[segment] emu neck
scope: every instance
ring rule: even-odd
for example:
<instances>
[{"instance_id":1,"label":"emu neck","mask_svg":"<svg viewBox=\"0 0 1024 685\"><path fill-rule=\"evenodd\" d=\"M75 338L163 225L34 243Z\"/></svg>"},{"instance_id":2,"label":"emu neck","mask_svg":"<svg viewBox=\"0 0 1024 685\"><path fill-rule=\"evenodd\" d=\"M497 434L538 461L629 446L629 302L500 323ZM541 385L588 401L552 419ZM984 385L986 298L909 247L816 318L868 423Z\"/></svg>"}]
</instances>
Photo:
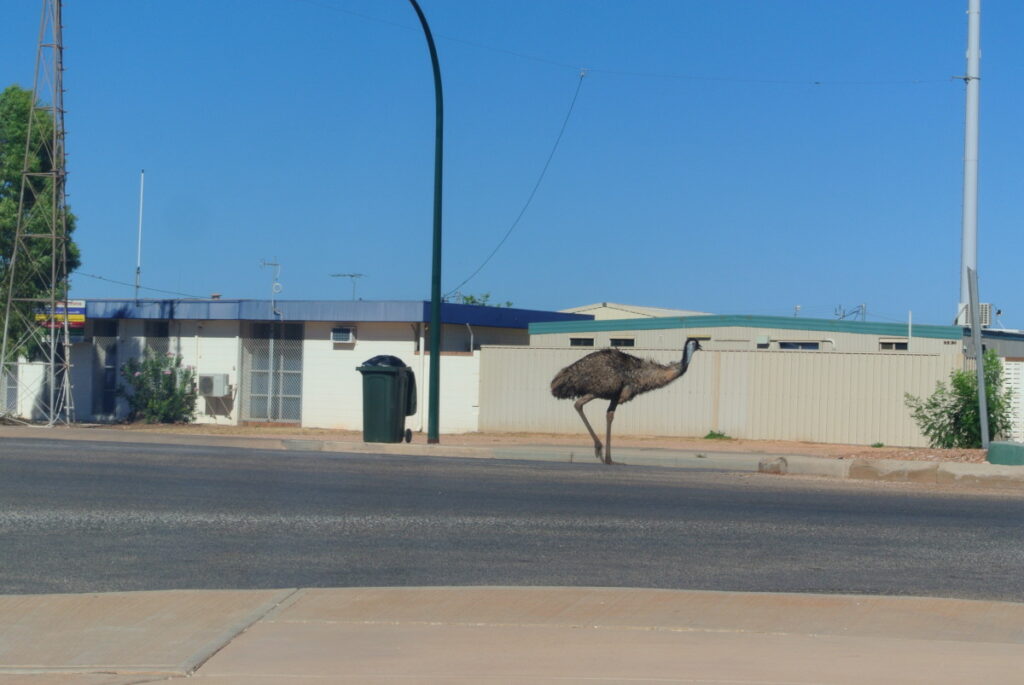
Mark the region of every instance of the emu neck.
<instances>
[{"instance_id":1,"label":"emu neck","mask_svg":"<svg viewBox=\"0 0 1024 685\"><path fill-rule=\"evenodd\" d=\"M676 365L679 369L679 375L685 374L688 368L690 361L690 357L692 357L692 352L689 352L687 348L684 348L681 361Z\"/></svg>"},{"instance_id":2,"label":"emu neck","mask_svg":"<svg viewBox=\"0 0 1024 685\"><path fill-rule=\"evenodd\" d=\"M660 388L670 383L678 378L685 372L685 368L682 363L663 365L652 362L642 370L642 377L637 385L645 390Z\"/></svg>"}]
</instances>

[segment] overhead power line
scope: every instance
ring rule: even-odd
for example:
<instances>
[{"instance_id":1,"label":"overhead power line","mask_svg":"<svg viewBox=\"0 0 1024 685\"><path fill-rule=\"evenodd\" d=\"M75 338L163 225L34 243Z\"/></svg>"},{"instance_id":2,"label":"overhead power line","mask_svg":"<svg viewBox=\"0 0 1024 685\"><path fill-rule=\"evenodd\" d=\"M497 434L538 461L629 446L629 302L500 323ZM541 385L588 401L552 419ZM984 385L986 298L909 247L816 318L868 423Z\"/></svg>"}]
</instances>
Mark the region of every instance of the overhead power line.
<instances>
[{"instance_id":1,"label":"overhead power line","mask_svg":"<svg viewBox=\"0 0 1024 685\"><path fill-rule=\"evenodd\" d=\"M97 275L80 272L75 272L73 276L83 276L120 285L132 287L137 287L142 290L144 290L198 299L202 299L204 296L153 288L142 286L136 286L136 284L120 281Z\"/></svg>"},{"instance_id":2,"label":"overhead power line","mask_svg":"<svg viewBox=\"0 0 1024 685\"><path fill-rule=\"evenodd\" d=\"M447 298L476 276L494 256L503 245L517 226L532 202L544 178L567 127L579 94L587 70L580 71L575 91L558 134L536 182L533 187L523 206L513 222L497 245L476 270L443 296Z\"/></svg>"},{"instance_id":3,"label":"overhead power line","mask_svg":"<svg viewBox=\"0 0 1024 685\"><path fill-rule=\"evenodd\" d=\"M718 76L596 67L588 67L588 73L624 77L690 81L792 86L910 86L951 82L959 77L916 79L873 79L851 80L763 78ZM499 53L564 69L578 70L580 66L542 56L529 54L440 33L434 33L436 38L458 43L482 50ZM418 30L414 26L339 7L324 0L293 0L315 7L356 17L367 21L412 31Z\"/></svg>"}]
</instances>

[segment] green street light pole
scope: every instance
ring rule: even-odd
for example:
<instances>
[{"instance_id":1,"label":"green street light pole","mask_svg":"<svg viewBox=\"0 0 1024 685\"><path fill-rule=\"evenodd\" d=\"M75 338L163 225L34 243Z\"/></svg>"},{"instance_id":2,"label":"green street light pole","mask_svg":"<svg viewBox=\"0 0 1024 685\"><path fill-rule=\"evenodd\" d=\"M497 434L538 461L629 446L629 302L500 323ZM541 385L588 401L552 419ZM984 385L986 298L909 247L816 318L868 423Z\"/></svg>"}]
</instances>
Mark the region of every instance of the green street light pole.
<instances>
[{"instance_id":1,"label":"green street light pole","mask_svg":"<svg viewBox=\"0 0 1024 685\"><path fill-rule=\"evenodd\" d=\"M417 0L409 0L418 17L423 29L429 49L432 65L435 89L436 111L433 232L431 299L429 380L428 397L428 443L435 444L439 442L439 395L441 336L441 247L442 225L443 113L443 98L439 64L436 49L429 26Z\"/></svg>"}]
</instances>

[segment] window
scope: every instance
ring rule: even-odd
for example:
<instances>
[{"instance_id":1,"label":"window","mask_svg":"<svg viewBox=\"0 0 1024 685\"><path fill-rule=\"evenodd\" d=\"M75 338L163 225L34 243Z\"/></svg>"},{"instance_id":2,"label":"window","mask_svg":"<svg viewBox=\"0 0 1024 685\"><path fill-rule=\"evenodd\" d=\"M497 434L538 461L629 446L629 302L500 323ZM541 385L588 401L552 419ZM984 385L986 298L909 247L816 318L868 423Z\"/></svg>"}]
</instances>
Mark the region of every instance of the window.
<instances>
[{"instance_id":1,"label":"window","mask_svg":"<svg viewBox=\"0 0 1024 685\"><path fill-rule=\"evenodd\" d=\"M594 338L570 338L570 347L594 347Z\"/></svg>"},{"instance_id":2,"label":"window","mask_svg":"<svg viewBox=\"0 0 1024 685\"><path fill-rule=\"evenodd\" d=\"M610 338L610 347L635 347L635 340L632 338Z\"/></svg>"},{"instance_id":3,"label":"window","mask_svg":"<svg viewBox=\"0 0 1024 685\"><path fill-rule=\"evenodd\" d=\"M820 350L820 342L800 341L779 341L779 350Z\"/></svg>"},{"instance_id":4,"label":"window","mask_svg":"<svg viewBox=\"0 0 1024 685\"><path fill-rule=\"evenodd\" d=\"M93 335L99 337L116 337L118 334L118 320L107 320L93 319L92 321Z\"/></svg>"},{"instance_id":5,"label":"window","mask_svg":"<svg viewBox=\"0 0 1024 685\"><path fill-rule=\"evenodd\" d=\"M880 351L908 351L908 341L904 340L879 340L879 347Z\"/></svg>"},{"instance_id":6,"label":"window","mask_svg":"<svg viewBox=\"0 0 1024 685\"><path fill-rule=\"evenodd\" d=\"M165 320L148 320L144 322L144 331L147 347L157 354L162 355L168 353L169 349L169 322Z\"/></svg>"}]
</instances>

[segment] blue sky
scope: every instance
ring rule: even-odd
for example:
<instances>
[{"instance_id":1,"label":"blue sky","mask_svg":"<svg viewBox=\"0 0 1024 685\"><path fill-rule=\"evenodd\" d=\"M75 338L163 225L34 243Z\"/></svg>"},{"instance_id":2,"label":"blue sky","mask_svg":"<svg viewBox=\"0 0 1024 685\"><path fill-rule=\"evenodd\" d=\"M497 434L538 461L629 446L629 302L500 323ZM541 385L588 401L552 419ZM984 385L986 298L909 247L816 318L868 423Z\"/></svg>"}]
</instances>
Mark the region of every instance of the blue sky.
<instances>
[{"instance_id":1,"label":"blue sky","mask_svg":"<svg viewBox=\"0 0 1024 685\"><path fill-rule=\"evenodd\" d=\"M955 313L959 281L964 85L966 24L966 0L636 0L421 0L438 44L445 88L444 290L453 289L491 253L524 206L555 141L578 84L580 67L588 70L560 145L529 209L492 261L460 290L529 308L557 309L599 301L738 313L832 317L835 308L867 304L869 319L948 323ZM406 0L70 0L65 6L65 77L71 204L84 263L72 280L72 295L81 298L131 296L131 288L84 275L133 282L140 168L146 168L143 286L193 295L268 298L272 273L259 262L278 258L284 299L348 299L352 284L329 273L362 272L356 295L368 299L429 298L433 159L433 89L426 46ZM1024 290L1017 285L1024 218L1024 110L1024 2L983 0L979 274L983 299L1002 309L1005 326L1024 328ZM0 37L1 84L31 85L39 18L38 2L7 3Z\"/></svg>"}]
</instances>

